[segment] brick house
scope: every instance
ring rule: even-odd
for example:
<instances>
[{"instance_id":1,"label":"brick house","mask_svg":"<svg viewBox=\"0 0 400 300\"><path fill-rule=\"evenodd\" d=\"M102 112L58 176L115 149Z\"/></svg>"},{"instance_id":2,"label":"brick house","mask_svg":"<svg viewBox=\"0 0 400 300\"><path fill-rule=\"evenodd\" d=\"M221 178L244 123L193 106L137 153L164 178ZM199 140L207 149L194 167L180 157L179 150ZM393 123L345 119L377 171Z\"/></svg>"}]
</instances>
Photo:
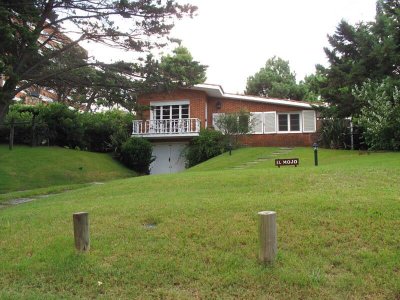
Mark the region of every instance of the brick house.
<instances>
[{"instance_id":1,"label":"brick house","mask_svg":"<svg viewBox=\"0 0 400 300\"><path fill-rule=\"evenodd\" d=\"M143 113L140 120L134 121L132 135L144 137L150 140L153 144L153 154L157 157L151 166L151 174L172 173L184 169L185 160L182 156L182 151L193 137L198 136L201 128L208 128L212 127L217 130L215 121L220 114L244 111L250 112L255 121L253 132L245 137L243 141L248 146L311 146L315 140L317 125L316 113L308 102L248 96L225 93L220 85L200 84L188 89L181 89L169 93L149 94L139 97L138 103L151 108Z\"/></svg>"}]
</instances>

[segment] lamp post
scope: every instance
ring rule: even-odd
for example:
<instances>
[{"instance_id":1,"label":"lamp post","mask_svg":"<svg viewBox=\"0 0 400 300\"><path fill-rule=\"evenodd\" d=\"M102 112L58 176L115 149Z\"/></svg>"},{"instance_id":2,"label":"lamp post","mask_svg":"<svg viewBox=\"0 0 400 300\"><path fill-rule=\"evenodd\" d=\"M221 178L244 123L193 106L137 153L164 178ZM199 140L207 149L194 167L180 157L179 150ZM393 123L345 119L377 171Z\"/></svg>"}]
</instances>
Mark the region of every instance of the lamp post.
<instances>
[{"instance_id":1,"label":"lamp post","mask_svg":"<svg viewBox=\"0 0 400 300\"><path fill-rule=\"evenodd\" d=\"M316 143L313 144L314 154L314 162L315 166L318 166L318 144Z\"/></svg>"}]
</instances>

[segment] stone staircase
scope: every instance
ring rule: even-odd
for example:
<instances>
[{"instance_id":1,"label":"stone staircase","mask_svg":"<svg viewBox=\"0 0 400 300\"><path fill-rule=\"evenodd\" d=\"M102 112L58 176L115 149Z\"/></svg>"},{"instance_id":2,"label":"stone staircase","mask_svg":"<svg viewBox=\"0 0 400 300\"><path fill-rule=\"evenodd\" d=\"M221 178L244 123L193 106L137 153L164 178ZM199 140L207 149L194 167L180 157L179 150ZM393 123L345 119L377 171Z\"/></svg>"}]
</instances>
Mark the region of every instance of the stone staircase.
<instances>
[{"instance_id":1,"label":"stone staircase","mask_svg":"<svg viewBox=\"0 0 400 300\"><path fill-rule=\"evenodd\" d=\"M275 159L276 158L281 155L285 155L289 153L294 149L292 148L284 147L280 147L277 152L271 152L273 153L260 157L259 157L253 161L251 161L235 166L233 166L226 169L236 170L240 170L249 168L266 161Z\"/></svg>"}]
</instances>

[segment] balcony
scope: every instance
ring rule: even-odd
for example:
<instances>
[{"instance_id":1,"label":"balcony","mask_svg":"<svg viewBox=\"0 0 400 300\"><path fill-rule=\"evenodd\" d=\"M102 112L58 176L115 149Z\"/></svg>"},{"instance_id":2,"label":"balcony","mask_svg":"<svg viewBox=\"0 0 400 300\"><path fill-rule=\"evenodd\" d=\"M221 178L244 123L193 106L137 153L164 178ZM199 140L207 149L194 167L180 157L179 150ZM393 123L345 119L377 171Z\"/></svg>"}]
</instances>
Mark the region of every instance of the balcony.
<instances>
[{"instance_id":1,"label":"balcony","mask_svg":"<svg viewBox=\"0 0 400 300\"><path fill-rule=\"evenodd\" d=\"M184 119L179 119L157 120L147 120L145 121L141 120L133 121L133 127L132 136L138 136L150 138L182 137L191 137L198 136L200 131L200 120L196 118L186 118Z\"/></svg>"}]
</instances>

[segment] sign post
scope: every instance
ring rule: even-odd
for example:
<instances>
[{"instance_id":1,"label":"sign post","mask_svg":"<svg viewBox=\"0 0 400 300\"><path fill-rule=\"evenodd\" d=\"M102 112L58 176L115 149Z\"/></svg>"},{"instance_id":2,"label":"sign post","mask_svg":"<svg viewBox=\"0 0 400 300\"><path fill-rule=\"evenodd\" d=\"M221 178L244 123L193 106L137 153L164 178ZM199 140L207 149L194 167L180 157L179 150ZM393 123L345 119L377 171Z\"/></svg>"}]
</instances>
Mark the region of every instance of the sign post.
<instances>
[{"instance_id":1,"label":"sign post","mask_svg":"<svg viewBox=\"0 0 400 300\"><path fill-rule=\"evenodd\" d=\"M314 162L315 166L318 166L318 144L316 143L313 144L314 154Z\"/></svg>"},{"instance_id":2,"label":"sign post","mask_svg":"<svg viewBox=\"0 0 400 300\"><path fill-rule=\"evenodd\" d=\"M275 159L275 166L278 166L279 169L282 166L290 166L294 165L296 168L299 164L299 158L291 158L287 159Z\"/></svg>"}]
</instances>

